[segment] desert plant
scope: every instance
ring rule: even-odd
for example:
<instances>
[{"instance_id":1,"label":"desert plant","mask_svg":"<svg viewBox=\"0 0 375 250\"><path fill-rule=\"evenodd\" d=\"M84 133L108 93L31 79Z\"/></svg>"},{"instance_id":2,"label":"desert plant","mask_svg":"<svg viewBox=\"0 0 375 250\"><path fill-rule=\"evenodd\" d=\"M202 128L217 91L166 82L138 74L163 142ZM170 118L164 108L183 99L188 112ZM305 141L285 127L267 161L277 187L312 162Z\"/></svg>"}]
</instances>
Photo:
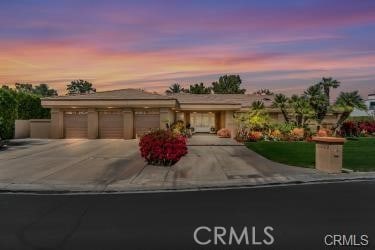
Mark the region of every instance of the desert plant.
<instances>
[{"instance_id":1,"label":"desert plant","mask_svg":"<svg viewBox=\"0 0 375 250\"><path fill-rule=\"evenodd\" d=\"M352 111L356 108L360 110L367 110L367 108L363 100L359 94L357 90L352 92L341 92L337 99L333 108L333 109L341 112L341 114L338 120L333 129L335 134L338 132L343 123L350 115Z\"/></svg>"},{"instance_id":2,"label":"desert plant","mask_svg":"<svg viewBox=\"0 0 375 250\"><path fill-rule=\"evenodd\" d=\"M274 100L272 104L272 107L277 108L279 108L284 118L285 122L289 123L289 118L287 110L289 105L289 99L283 94L276 94Z\"/></svg>"},{"instance_id":3,"label":"desert plant","mask_svg":"<svg viewBox=\"0 0 375 250\"><path fill-rule=\"evenodd\" d=\"M181 120L179 120L175 122L170 126L171 130L175 133L178 133L184 135L186 135L186 129L183 121Z\"/></svg>"},{"instance_id":4,"label":"desert plant","mask_svg":"<svg viewBox=\"0 0 375 250\"><path fill-rule=\"evenodd\" d=\"M181 157L187 154L186 138L179 134L176 134L171 131L163 130L156 130L142 136L139 143L141 155L149 164L156 165L170 166L174 164L179 161Z\"/></svg>"}]
</instances>

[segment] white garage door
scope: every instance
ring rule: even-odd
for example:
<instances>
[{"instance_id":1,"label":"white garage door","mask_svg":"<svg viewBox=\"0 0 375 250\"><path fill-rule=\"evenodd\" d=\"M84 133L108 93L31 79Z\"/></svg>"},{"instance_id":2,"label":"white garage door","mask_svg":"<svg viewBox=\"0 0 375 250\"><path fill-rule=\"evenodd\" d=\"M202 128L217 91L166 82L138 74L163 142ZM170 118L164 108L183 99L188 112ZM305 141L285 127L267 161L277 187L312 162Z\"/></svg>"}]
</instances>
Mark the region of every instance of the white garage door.
<instances>
[{"instance_id":1,"label":"white garage door","mask_svg":"<svg viewBox=\"0 0 375 250\"><path fill-rule=\"evenodd\" d=\"M87 138L87 126L88 128L87 112L83 111L68 111L64 113L64 132L65 138Z\"/></svg>"},{"instance_id":2,"label":"white garage door","mask_svg":"<svg viewBox=\"0 0 375 250\"><path fill-rule=\"evenodd\" d=\"M99 112L99 137L101 138L114 139L118 139L123 138L124 125L123 120L123 115L121 111L102 111L104 112Z\"/></svg>"}]
</instances>

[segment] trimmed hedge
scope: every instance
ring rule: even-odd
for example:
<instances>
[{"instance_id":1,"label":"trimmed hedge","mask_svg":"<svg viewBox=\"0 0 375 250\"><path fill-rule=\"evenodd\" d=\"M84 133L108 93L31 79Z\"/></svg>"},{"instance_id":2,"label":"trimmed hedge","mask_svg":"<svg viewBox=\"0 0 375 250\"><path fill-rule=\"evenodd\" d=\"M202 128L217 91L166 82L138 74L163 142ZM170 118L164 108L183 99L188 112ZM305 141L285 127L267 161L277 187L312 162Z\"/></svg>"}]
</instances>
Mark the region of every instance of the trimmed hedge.
<instances>
[{"instance_id":1,"label":"trimmed hedge","mask_svg":"<svg viewBox=\"0 0 375 250\"><path fill-rule=\"evenodd\" d=\"M0 92L0 138L4 139L8 139L13 137L14 125L15 120L17 117L17 102L16 98L14 94L11 90L3 89L1 87Z\"/></svg>"},{"instance_id":2,"label":"trimmed hedge","mask_svg":"<svg viewBox=\"0 0 375 250\"><path fill-rule=\"evenodd\" d=\"M22 119L26 120L31 119L50 119L50 110L42 107L40 97L34 94L25 92L12 90L13 89L0 88L0 138L4 139L8 139L13 138L14 132L14 124L16 119Z\"/></svg>"}]
</instances>

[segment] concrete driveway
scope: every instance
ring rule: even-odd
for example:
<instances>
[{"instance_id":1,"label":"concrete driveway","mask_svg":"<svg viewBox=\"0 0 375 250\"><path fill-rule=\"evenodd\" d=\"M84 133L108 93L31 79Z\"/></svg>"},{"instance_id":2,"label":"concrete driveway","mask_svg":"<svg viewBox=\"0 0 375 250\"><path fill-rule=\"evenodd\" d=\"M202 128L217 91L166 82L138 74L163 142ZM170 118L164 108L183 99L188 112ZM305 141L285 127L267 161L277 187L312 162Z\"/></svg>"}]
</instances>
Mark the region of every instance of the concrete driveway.
<instances>
[{"instance_id":1,"label":"concrete driveway","mask_svg":"<svg viewBox=\"0 0 375 250\"><path fill-rule=\"evenodd\" d=\"M33 139L13 140L8 147L0 151L0 190L47 190L92 191L115 191L193 188L240 185L254 185L272 183L282 183L300 181L304 178L321 178L321 174L312 169L298 168L272 162L262 157L231 139L222 139L211 136L194 136L189 142L189 153L172 167L162 167L146 165L138 152L138 140L89 140L81 139L41 140Z\"/></svg>"}]
</instances>

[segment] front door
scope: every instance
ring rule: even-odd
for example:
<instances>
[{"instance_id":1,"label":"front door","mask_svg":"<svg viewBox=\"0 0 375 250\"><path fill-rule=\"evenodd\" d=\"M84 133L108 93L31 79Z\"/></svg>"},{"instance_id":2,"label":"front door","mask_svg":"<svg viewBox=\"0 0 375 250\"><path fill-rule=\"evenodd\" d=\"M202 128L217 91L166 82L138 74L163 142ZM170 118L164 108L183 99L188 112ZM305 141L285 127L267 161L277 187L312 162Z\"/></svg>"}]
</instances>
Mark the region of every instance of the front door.
<instances>
[{"instance_id":1,"label":"front door","mask_svg":"<svg viewBox=\"0 0 375 250\"><path fill-rule=\"evenodd\" d=\"M211 127L215 127L215 114L211 112L204 113L202 112L194 112L190 114L190 121L191 125L194 129L195 132L202 132L206 133L210 132Z\"/></svg>"}]
</instances>

